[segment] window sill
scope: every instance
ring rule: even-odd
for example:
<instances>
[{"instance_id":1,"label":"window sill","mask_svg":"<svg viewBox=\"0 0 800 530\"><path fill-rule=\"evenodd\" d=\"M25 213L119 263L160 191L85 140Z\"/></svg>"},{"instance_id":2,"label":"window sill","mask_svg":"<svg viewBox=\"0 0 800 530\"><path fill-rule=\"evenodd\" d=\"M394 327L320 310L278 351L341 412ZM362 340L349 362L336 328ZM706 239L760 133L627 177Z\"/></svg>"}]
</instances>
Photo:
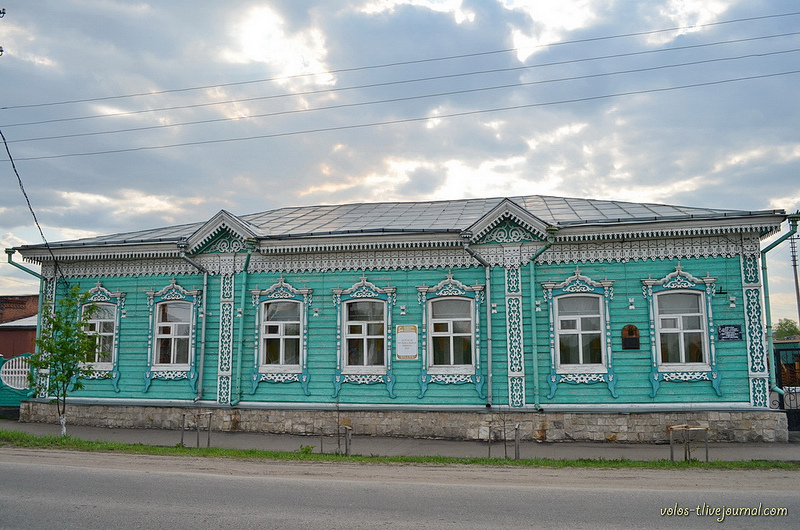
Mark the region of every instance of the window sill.
<instances>
[{"instance_id":1,"label":"window sill","mask_svg":"<svg viewBox=\"0 0 800 530\"><path fill-rule=\"evenodd\" d=\"M184 371L189 371L192 367L188 364L159 364L155 364L151 366L150 370L154 372L161 372Z\"/></svg>"},{"instance_id":2,"label":"window sill","mask_svg":"<svg viewBox=\"0 0 800 530\"><path fill-rule=\"evenodd\" d=\"M343 367L341 371L342 375L386 375L387 371L386 366L380 366L378 367Z\"/></svg>"},{"instance_id":3,"label":"window sill","mask_svg":"<svg viewBox=\"0 0 800 530\"><path fill-rule=\"evenodd\" d=\"M707 371L711 371L711 366L707 363L666 363L658 365L658 372L688 372Z\"/></svg>"},{"instance_id":4,"label":"window sill","mask_svg":"<svg viewBox=\"0 0 800 530\"><path fill-rule=\"evenodd\" d=\"M258 371L260 373L302 373L302 369L300 365L290 365L270 364L265 365L260 365Z\"/></svg>"},{"instance_id":5,"label":"window sill","mask_svg":"<svg viewBox=\"0 0 800 530\"><path fill-rule=\"evenodd\" d=\"M591 373L604 374L608 373L608 368L603 364L592 364L590 365L561 365L557 366L556 371L557 374L576 374Z\"/></svg>"},{"instance_id":6,"label":"window sill","mask_svg":"<svg viewBox=\"0 0 800 530\"><path fill-rule=\"evenodd\" d=\"M445 375L456 374L460 375L463 374L473 375L477 372L475 366L470 364L471 365L455 365L441 366L443 365L427 366L427 374L441 374Z\"/></svg>"}]
</instances>

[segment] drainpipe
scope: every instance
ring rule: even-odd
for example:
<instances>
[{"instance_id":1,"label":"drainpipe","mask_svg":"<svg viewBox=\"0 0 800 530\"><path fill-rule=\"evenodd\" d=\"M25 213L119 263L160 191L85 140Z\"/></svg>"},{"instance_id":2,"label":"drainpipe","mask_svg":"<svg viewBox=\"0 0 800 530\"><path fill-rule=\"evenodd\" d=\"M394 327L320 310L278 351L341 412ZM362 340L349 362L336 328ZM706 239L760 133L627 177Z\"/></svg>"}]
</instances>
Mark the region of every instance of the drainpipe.
<instances>
[{"instance_id":1,"label":"drainpipe","mask_svg":"<svg viewBox=\"0 0 800 530\"><path fill-rule=\"evenodd\" d=\"M532 336L533 372L534 382L533 386L534 396L534 405L537 410L541 409L539 385L539 365L538 350L535 299L536 280L535 261L539 256L553 245L555 241L555 235L558 230L556 226L547 226L547 237L544 246L539 249L532 257L530 263L531 302L535 309L531 312L532 318Z\"/></svg>"},{"instance_id":2,"label":"drainpipe","mask_svg":"<svg viewBox=\"0 0 800 530\"><path fill-rule=\"evenodd\" d=\"M9 264L27 273L36 277L40 280L43 280L43 278L40 274L17 263L12 260L12 256L15 254L16 250L12 248L6 248L5 251L7 255L7 259Z\"/></svg>"},{"instance_id":3,"label":"drainpipe","mask_svg":"<svg viewBox=\"0 0 800 530\"><path fill-rule=\"evenodd\" d=\"M491 408L493 401L493 373L492 369L493 361L493 353L492 342L493 338L492 327L491 284L491 265L475 251L469 247L469 241L472 237L472 233L468 231L464 231L460 234L464 242L464 250L484 267L485 272L486 296L487 358L487 400L486 407Z\"/></svg>"},{"instance_id":4,"label":"drainpipe","mask_svg":"<svg viewBox=\"0 0 800 530\"><path fill-rule=\"evenodd\" d=\"M773 337L767 270L767 253L774 248L797 232L798 222L800 219L800 213L795 213L788 216L790 227L790 231L761 251L762 275L762 280L764 292L767 344L767 348L769 372L770 388L781 396L785 394L783 390L777 386L776 380Z\"/></svg>"},{"instance_id":5,"label":"drainpipe","mask_svg":"<svg viewBox=\"0 0 800 530\"><path fill-rule=\"evenodd\" d=\"M205 359L206 341L206 334L208 287L208 271L204 267L194 260L186 255L185 251L188 246L188 241L183 237L177 244L180 251L180 258L187 262L203 273L203 287L202 316L202 320L200 338L200 353L198 373L198 389L194 401L196 402L203 398L203 383Z\"/></svg>"},{"instance_id":6,"label":"drainpipe","mask_svg":"<svg viewBox=\"0 0 800 530\"><path fill-rule=\"evenodd\" d=\"M236 373L235 390L230 405L235 406L240 402L242 390L241 387L241 380L242 376L241 371L243 351L244 317L244 311L247 289L247 280L249 263L251 258L252 252L255 246L255 239L247 239L247 252L242 272L242 282L240 294L240 304L237 310L238 316L241 320L238 332L236 359L233 373Z\"/></svg>"}]
</instances>

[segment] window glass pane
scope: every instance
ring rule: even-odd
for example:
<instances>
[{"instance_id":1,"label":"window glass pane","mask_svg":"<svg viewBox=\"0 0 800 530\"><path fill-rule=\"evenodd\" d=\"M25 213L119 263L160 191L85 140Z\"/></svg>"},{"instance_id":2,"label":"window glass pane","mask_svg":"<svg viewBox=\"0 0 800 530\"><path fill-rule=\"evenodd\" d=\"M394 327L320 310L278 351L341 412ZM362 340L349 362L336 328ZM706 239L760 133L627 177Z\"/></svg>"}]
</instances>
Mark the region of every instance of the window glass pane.
<instances>
[{"instance_id":1,"label":"window glass pane","mask_svg":"<svg viewBox=\"0 0 800 530\"><path fill-rule=\"evenodd\" d=\"M380 323L371 323L367 324L368 331L367 332L369 336L384 335L384 326L382 322Z\"/></svg>"},{"instance_id":2,"label":"window glass pane","mask_svg":"<svg viewBox=\"0 0 800 530\"><path fill-rule=\"evenodd\" d=\"M89 322L87 326L87 332L91 333L95 333L98 331L98 327L97 322Z\"/></svg>"},{"instance_id":3,"label":"window glass pane","mask_svg":"<svg viewBox=\"0 0 800 530\"><path fill-rule=\"evenodd\" d=\"M269 338L264 341L264 364L280 364L280 339L274 338Z\"/></svg>"},{"instance_id":4,"label":"window glass pane","mask_svg":"<svg viewBox=\"0 0 800 530\"><path fill-rule=\"evenodd\" d=\"M278 325L268 325L266 326L265 327L265 333L268 334L272 335L276 335L280 333L280 326Z\"/></svg>"},{"instance_id":5,"label":"window glass pane","mask_svg":"<svg viewBox=\"0 0 800 530\"><path fill-rule=\"evenodd\" d=\"M167 335L171 334L171 329L173 329L169 326L159 326L159 330L158 333L163 335Z\"/></svg>"},{"instance_id":6,"label":"window glass pane","mask_svg":"<svg viewBox=\"0 0 800 530\"><path fill-rule=\"evenodd\" d=\"M114 331L115 325L113 321L107 321L103 322L100 322L100 331L101 333L112 334Z\"/></svg>"},{"instance_id":7,"label":"window glass pane","mask_svg":"<svg viewBox=\"0 0 800 530\"><path fill-rule=\"evenodd\" d=\"M694 332L684 334L684 341L686 349L686 362L699 363L704 362L703 349L703 337L702 333Z\"/></svg>"},{"instance_id":8,"label":"window glass pane","mask_svg":"<svg viewBox=\"0 0 800 530\"><path fill-rule=\"evenodd\" d=\"M176 324L175 327L175 335L185 337L189 335L189 331L190 327L188 324Z\"/></svg>"},{"instance_id":9,"label":"window glass pane","mask_svg":"<svg viewBox=\"0 0 800 530\"><path fill-rule=\"evenodd\" d=\"M92 314L91 318L97 320L113 320L115 316L115 306L110 304L97 304L96 309Z\"/></svg>"},{"instance_id":10,"label":"window glass pane","mask_svg":"<svg viewBox=\"0 0 800 530\"><path fill-rule=\"evenodd\" d=\"M169 303L165 303L159 304L159 322L187 322L190 320L191 308L190 304L184 303L171 302Z\"/></svg>"},{"instance_id":11,"label":"window glass pane","mask_svg":"<svg viewBox=\"0 0 800 530\"><path fill-rule=\"evenodd\" d=\"M558 311L559 315L599 314L599 305L600 301L599 297L579 296L558 297Z\"/></svg>"},{"instance_id":12,"label":"window glass pane","mask_svg":"<svg viewBox=\"0 0 800 530\"><path fill-rule=\"evenodd\" d=\"M570 319L566 320L561 320L560 323L560 329L565 330L577 330L577 320L573 319Z\"/></svg>"},{"instance_id":13,"label":"window glass pane","mask_svg":"<svg viewBox=\"0 0 800 530\"><path fill-rule=\"evenodd\" d=\"M347 343L348 351L348 365L364 365L364 343L362 339L348 339Z\"/></svg>"},{"instance_id":14,"label":"window glass pane","mask_svg":"<svg viewBox=\"0 0 800 530\"><path fill-rule=\"evenodd\" d=\"M433 325L433 331L437 333L448 333L449 331L449 322L434 322Z\"/></svg>"},{"instance_id":15,"label":"window glass pane","mask_svg":"<svg viewBox=\"0 0 800 530\"><path fill-rule=\"evenodd\" d=\"M702 330L701 317L699 316L683 316L683 328L681 329L688 330Z\"/></svg>"},{"instance_id":16,"label":"window glass pane","mask_svg":"<svg viewBox=\"0 0 800 530\"><path fill-rule=\"evenodd\" d=\"M180 338L175 340L175 346L176 348L175 357L176 355L175 362L179 364L188 364L189 360L189 340L185 338Z\"/></svg>"},{"instance_id":17,"label":"window glass pane","mask_svg":"<svg viewBox=\"0 0 800 530\"><path fill-rule=\"evenodd\" d=\"M436 336L432 338L433 354L433 365L450 365L450 342L449 337Z\"/></svg>"},{"instance_id":18,"label":"window glass pane","mask_svg":"<svg viewBox=\"0 0 800 530\"><path fill-rule=\"evenodd\" d=\"M578 335L572 334L560 334L559 338L560 360L561 364L578 364L580 360L579 356Z\"/></svg>"},{"instance_id":19,"label":"window glass pane","mask_svg":"<svg viewBox=\"0 0 800 530\"><path fill-rule=\"evenodd\" d=\"M661 318L660 323L661 321L661 329L678 329L678 325L679 319L677 318Z\"/></svg>"},{"instance_id":20,"label":"window glass pane","mask_svg":"<svg viewBox=\"0 0 800 530\"><path fill-rule=\"evenodd\" d=\"M300 304L293 302L271 302L266 304L265 318L269 321L300 321Z\"/></svg>"},{"instance_id":21,"label":"window glass pane","mask_svg":"<svg viewBox=\"0 0 800 530\"><path fill-rule=\"evenodd\" d=\"M111 354L113 346L113 337L109 335L100 337L100 351L97 358L98 362L111 362Z\"/></svg>"},{"instance_id":22,"label":"window glass pane","mask_svg":"<svg viewBox=\"0 0 800 530\"><path fill-rule=\"evenodd\" d=\"M471 321L454 321L453 324L454 329L453 330L454 333L467 334L471 334Z\"/></svg>"},{"instance_id":23,"label":"window glass pane","mask_svg":"<svg viewBox=\"0 0 800 530\"><path fill-rule=\"evenodd\" d=\"M701 313L700 306L700 293L670 293L657 296L659 314L697 313Z\"/></svg>"},{"instance_id":24,"label":"window glass pane","mask_svg":"<svg viewBox=\"0 0 800 530\"><path fill-rule=\"evenodd\" d=\"M374 338L372 339L367 339L367 365L383 365L384 363L383 343L384 344L383 338Z\"/></svg>"},{"instance_id":25,"label":"window glass pane","mask_svg":"<svg viewBox=\"0 0 800 530\"><path fill-rule=\"evenodd\" d=\"M348 333L352 335L356 335L361 334L363 333L362 328L364 327L360 324L352 324L348 326Z\"/></svg>"},{"instance_id":26,"label":"window glass pane","mask_svg":"<svg viewBox=\"0 0 800 530\"><path fill-rule=\"evenodd\" d=\"M439 319L468 318L471 316L470 308L471 304L469 300L451 299L433 301L431 305L432 318Z\"/></svg>"},{"instance_id":27,"label":"window glass pane","mask_svg":"<svg viewBox=\"0 0 800 530\"><path fill-rule=\"evenodd\" d=\"M453 337L453 365L461 365L472 364L471 343L471 337Z\"/></svg>"},{"instance_id":28,"label":"window glass pane","mask_svg":"<svg viewBox=\"0 0 800 530\"><path fill-rule=\"evenodd\" d=\"M356 302L351 302L347 304L347 319L353 321L370 321L383 320L384 305L383 302L361 301Z\"/></svg>"},{"instance_id":29,"label":"window glass pane","mask_svg":"<svg viewBox=\"0 0 800 530\"><path fill-rule=\"evenodd\" d=\"M583 360L584 364L588 363L591 364L602 364L601 334L582 334Z\"/></svg>"},{"instance_id":30,"label":"window glass pane","mask_svg":"<svg viewBox=\"0 0 800 530\"><path fill-rule=\"evenodd\" d=\"M158 362L162 364L169 364L171 361L171 339L167 338L159 338L157 344Z\"/></svg>"},{"instance_id":31,"label":"window glass pane","mask_svg":"<svg viewBox=\"0 0 800 530\"><path fill-rule=\"evenodd\" d=\"M681 363L680 352L680 339L678 333L661 333L660 337L661 353L661 361L664 363Z\"/></svg>"},{"instance_id":32,"label":"window glass pane","mask_svg":"<svg viewBox=\"0 0 800 530\"><path fill-rule=\"evenodd\" d=\"M285 339L285 364L299 365L300 340L299 339Z\"/></svg>"},{"instance_id":33,"label":"window glass pane","mask_svg":"<svg viewBox=\"0 0 800 530\"><path fill-rule=\"evenodd\" d=\"M600 317L585 317L581 319L581 331L596 331L600 330Z\"/></svg>"},{"instance_id":34,"label":"window glass pane","mask_svg":"<svg viewBox=\"0 0 800 530\"><path fill-rule=\"evenodd\" d=\"M286 336L300 336L300 327L299 323L288 323L284 325L284 332Z\"/></svg>"}]
</instances>

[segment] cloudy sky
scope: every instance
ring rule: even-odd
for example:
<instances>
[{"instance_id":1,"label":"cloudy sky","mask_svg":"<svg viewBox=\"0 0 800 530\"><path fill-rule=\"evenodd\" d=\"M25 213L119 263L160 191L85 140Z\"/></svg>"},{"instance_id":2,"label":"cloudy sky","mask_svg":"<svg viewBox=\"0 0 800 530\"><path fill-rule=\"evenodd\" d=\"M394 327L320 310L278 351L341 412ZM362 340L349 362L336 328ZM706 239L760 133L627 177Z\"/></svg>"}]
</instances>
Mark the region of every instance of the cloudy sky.
<instances>
[{"instance_id":1,"label":"cloudy sky","mask_svg":"<svg viewBox=\"0 0 800 530\"><path fill-rule=\"evenodd\" d=\"M536 194L752 210L800 208L800 4L787 0L306 0L240 1L4 0L0 31L0 127L46 238L53 241L205 220L222 208L241 215L285 206L370 201L412 201ZM42 242L4 149L0 155L0 244L5 247ZM797 318L789 247L786 243L770 254L773 317ZM33 293L38 289L32 278L4 263L0 268L0 294Z\"/></svg>"}]
</instances>

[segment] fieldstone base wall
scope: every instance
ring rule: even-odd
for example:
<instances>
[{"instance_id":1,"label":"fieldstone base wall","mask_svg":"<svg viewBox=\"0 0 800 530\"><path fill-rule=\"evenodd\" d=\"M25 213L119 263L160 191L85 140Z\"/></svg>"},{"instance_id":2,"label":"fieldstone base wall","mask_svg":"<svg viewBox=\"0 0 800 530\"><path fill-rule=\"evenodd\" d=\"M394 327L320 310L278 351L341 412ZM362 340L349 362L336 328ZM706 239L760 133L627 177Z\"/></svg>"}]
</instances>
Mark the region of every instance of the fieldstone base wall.
<instances>
[{"instance_id":1,"label":"fieldstone base wall","mask_svg":"<svg viewBox=\"0 0 800 530\"><path fill-rule=\"evenodd\" d=\"M635 443L668 443L667 426L686 424L709 428L709 440L725 442L788 442L786 413L768 411L716 412L577 413L561 412L498 412L364 411L324 411L155 407L69 404L67 408L67 424L123 428L179 429L186 413L186 428L193 427L199 415L203 430L210 418L212 430L231 432L258 432L303 435L332 435L345 427L351 427L354 435L481 440L513 440L515 427L519 423L521 439L554 442L583 441L599 441ZM21 403L20 422L58 423L54 404L30 401Z\"/></svg>"}]
</instances>

